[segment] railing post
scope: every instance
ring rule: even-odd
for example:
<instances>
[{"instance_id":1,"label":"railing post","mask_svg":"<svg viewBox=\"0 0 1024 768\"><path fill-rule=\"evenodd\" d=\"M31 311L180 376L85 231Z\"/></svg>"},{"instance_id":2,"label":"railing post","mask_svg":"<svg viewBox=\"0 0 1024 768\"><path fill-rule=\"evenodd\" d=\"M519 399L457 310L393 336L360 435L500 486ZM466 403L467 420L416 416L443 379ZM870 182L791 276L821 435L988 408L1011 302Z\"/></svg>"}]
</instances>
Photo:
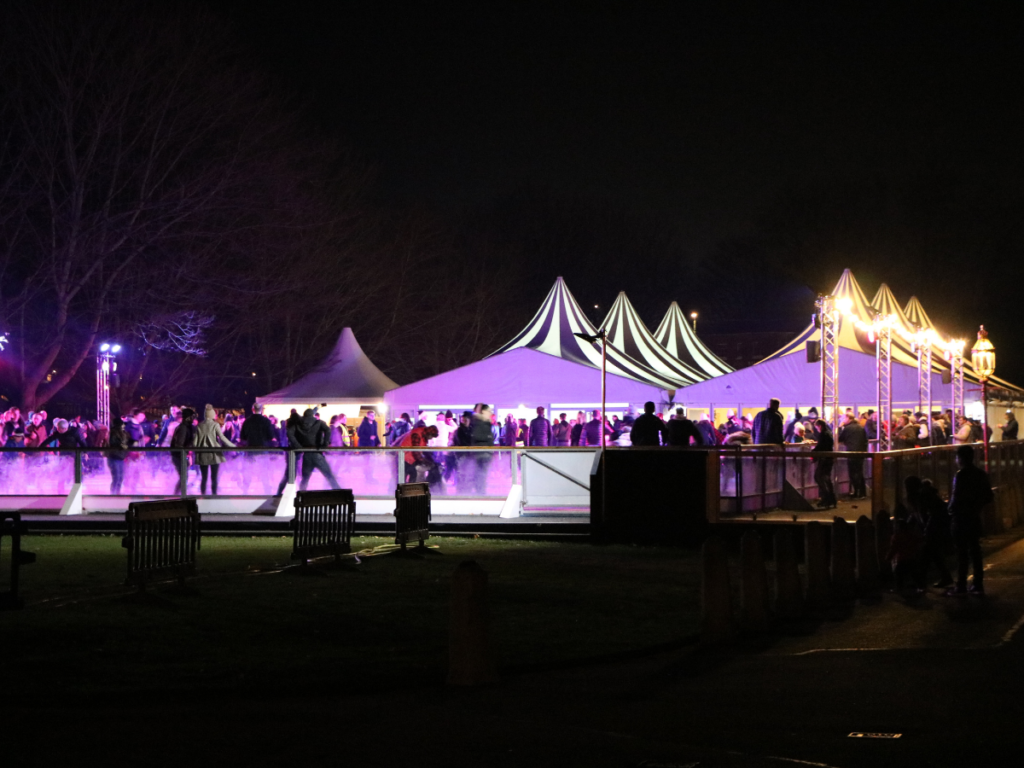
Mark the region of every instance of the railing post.
<instances>
[{"instance_id":1,"label":"railing post","mask_svg":"<svg viewBox=\"0 0 1024 768\"><path fill-rule=\"evenodd\" d=\"M288 450L287 457L287 470L288 484L295 485L296 469L296 450Z\"/></svg>"},{"instance_id":2,"label":"railing post","mask_svg":"<svg viewBox=\"0 0 1024 768\"><path fill-rule=\"evenodd\" d=\"M187 497L188 467L188 451L179 451L179 476L180 474L179 491L180 495L183 499Z\"/></svg>"},{"instance_id":3,"label":"railing post","mask_svg":"<svg viewBox=\"0 0 1024 768\"><path fill-rule=\"evenodd\" d=\"M74 479L74 484L82 484L82 449L75 449Z\"/></svg>"},{"instance_id":4,"label":"railing post","mask_svg":"<svg viewBox=\"0 0 1024 768\"><path fill-rule=\"evenodd\" d=\"M875 453L870 455L871 467L871 503L872 521L876 520L880 512L884 510L884 466L883 468L884 457Z\"/></svg>"},{"instance_id":5,"label":"railing post","mask_svg":"<svg viewBox=\"0 0 1024 768\"><path fill-rule=\"evenodd\" d=\"M512 447L509 453L511 461L510 475L513 486L519 483L518 475L517 454L515 447Z\"/></svg>"}]
</instances>

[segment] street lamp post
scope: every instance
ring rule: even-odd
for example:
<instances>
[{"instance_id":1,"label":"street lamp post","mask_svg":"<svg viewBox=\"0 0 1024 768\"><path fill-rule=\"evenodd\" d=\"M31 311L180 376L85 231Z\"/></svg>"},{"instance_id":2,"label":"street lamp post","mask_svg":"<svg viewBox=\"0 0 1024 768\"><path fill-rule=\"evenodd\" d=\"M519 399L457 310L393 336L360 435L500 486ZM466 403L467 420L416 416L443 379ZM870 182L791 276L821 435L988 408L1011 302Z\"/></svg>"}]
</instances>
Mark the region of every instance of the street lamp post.
<instances>
[{"instance_id":1,"label":"street lamp post","mask_svg":"<svg viewBox=\"0 0 1024 768\"><path fill-rule=\"evenodd\" d=\"M121 345L106 343L100 345L97 357L97 419L100 424L110 427L110 385L116 370L116 362L113 357L121 350Z\"/></svg>"},{"instance_id":2,"label":"street lamp post","mask_svg":"<svg viewBox=\"0 0 1024 768\"><path fill-rule=\"evenodd\" d=\"M971 352L972 366L981 383L982 389L983 421L984 456L987 471L989 464L989 440L987 390L987 380L994 374L996 366L996 357L994 345L988 338L988 334L982 324L977 335L977 340L973 346Z\"/></svg>"},{"instance_id":3,"label":"street lamp post","mask_svg":"<svg viewBox=\"0 0 1024 768\"><path fill-rule=\"evenodd\" d=\"M600 340L602 344L601 348L602 352L601 379L601 424L600 428L601 440L601 447L605 449L606 441L605 429L606 407L606 350L607 342L605 329L601 329L595 335L580 332L574 333L575 336L593 344Z\"/></svg>"},{"instance_id":4,"label":"street lamp post","mask_svg":"<svg viewBox=\"0 0 1024 768\"><path fill-rule=\"evenodd\" d=\"M690 313L690 317L692 321L692 325L694 334L696 333L696 325L698 314L695 310Z\"/></svg>"}]
</instances>

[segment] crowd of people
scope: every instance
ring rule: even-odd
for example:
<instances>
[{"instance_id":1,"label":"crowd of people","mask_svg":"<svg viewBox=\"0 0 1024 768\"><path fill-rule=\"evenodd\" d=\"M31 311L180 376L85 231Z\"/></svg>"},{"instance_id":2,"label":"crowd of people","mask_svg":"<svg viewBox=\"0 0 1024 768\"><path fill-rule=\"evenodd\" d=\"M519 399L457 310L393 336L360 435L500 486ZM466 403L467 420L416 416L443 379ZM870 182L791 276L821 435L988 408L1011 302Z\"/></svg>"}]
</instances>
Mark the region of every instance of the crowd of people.
<instances>
[{"instance_id":1,"label":"crowd of people","mask_svg":"<svg viewBox=\"0 0 1024 768\"><path fill-rule=\"evenodd\" d=\"M314 408L281 420L263 415L263 407L256 403L249 414L206 406L201 415L189 407L173 407L155 419L140 410L112 418L110 428L96 420L50 418L45 410L24 414L15 406L2 413L2 444L7 448L107 449L104 453L111 477L111 493L120 493L124 477L124 464L131 452L151 447L168 448L180 482L182 469L195 466L200 476L201 493L218 493L219 466L227 459L223 448L302 448L300 486L304 490L316 470L333 489L340 486L319 448L373 448L385 445L411 449L404 453L405 481L424 480L439 488L451 482L474 493L484 493L492 454L483 451L472 456L425 450L429 448L502 446L537 447L598 446L602 444L624 446L682 446L814 444L815 468L819 508L835 507L837 501L832 479L837 445L852 453L864 453L880 431L875 409L845 410L837 436L813 406L804 416L798 409L785 421L776 398L752 418L730 410L724 423L715 427L707 411L691 421L682 407L666 419L650 401L638 417L631 408L608 419L600 410L578 411L572 419L564 411L551 421L542 406L530 422L509 412L502 421L484 402L456 416L451 410L434 413L419 411L415 421L405 412L380 426L374 411L365 411L358 424L349 424L345 414L333 415L325 422ZM981 441L985 437L979 422L951 412L934 412L930 421L924 413L907 410L895 418L891 430L895 449L954 443L965 444ZM852 499L867 496L862 456L847 459ZM1007 409L1005 422L998 425L1003 440L1016 440L1019 428L1012 411ZM883 419L880 430L886 435L891 425ZM281 478L277 492L281 494L288 477Z\"/></svg>"}]
</instances>

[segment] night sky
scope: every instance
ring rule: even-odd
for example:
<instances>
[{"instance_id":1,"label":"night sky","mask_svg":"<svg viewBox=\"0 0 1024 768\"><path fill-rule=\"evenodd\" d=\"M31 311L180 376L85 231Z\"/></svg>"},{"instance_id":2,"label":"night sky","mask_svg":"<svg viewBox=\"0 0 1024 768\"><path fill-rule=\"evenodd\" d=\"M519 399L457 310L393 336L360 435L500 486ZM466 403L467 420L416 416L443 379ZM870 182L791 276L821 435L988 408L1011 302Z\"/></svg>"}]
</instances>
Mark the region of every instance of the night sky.
<instances>
[{"instance_id":1,"label":"night sky","mask_svg":"<svg viewBox=\"0 0 1024 768\"><path fill-rule=\"evenodd\" d=\"M466 6L303 3L218 2L209 6L236 25L260 62L303 102L316 128L341 138L376 169L376 193L386 205L427 207L469 225L526 186L581 204L643 217L670 232L685 260L676 270L648 269L642 257L622 253L636 279L631 285L602 285L575 260L546 259L523 296L532 311L557 273L563 273L582 303L609 303L620 289L630 292L648 323L656 324L669 300L710 307L707 330L733 330L753 303L758 323L774 309L798 327L811 310L814 292L829 290L844 267L852 268L871 298L880 281L888 282L902 303L916 292L938 324L965 335L985 321L1002 352L1000 372L1024 380L1024 366L1015 333L1022 191L1020 27L1012 17L975 5L814 9L776 4L751 11L688 4L600 3L584 11L538 5Z\"/></svg>"}]
</instances>

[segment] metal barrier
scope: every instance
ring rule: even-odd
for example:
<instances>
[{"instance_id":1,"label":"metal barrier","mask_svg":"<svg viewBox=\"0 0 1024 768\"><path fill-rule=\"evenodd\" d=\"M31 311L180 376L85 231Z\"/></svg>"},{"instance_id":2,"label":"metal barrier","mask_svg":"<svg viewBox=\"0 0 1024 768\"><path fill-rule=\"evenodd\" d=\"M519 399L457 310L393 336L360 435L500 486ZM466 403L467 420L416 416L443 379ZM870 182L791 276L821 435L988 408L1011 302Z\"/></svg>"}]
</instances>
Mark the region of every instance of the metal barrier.
<instances>
[{"instance_id":1,"label":"metal barrier","mask_svg":"<svg viewBox=\"0 0 1024 768\"><path fill-rule=\"evenodd\" d=\"M18 609L23 607L23 602L19 596L19 572L21 566L31 564L36 561L36 554L21 550L21 537L27 532L19 513L0 512L0 554L2 554L2 543L5 536L11 538L10 570L9 589L5 592L0 592L0 610Z\"/></svg>"},{"instance_id":2,"label":"metal barrier","mask_svg":"<svg viewBox=\"0 0 1024 768\"><path fill-rule=\"evenodd\" d=\"M295 498L295 514L292 524L294 533L292 559L300 561L305 567L310 559L333 555L336 561L340 561L341 555L351 551L351 540L354 530L356 504L351 490L343 489L330 491L299 491Z\"/></svg>"},{"instance_id":3,"label":"metal barrier","mask_svg":"<svg viewBox=\"0 0 1024 768\"><path fill-rule=\"evenodd\" d=\"M418 549L424 549L423 543L429 536L429 523L431 516L431 495L428 483L404 483L397 486L395 495L396 507L394 512L396 520L396 542L404 552L409 541L418 541Z\"/></svg>"},{"instance_id":4,"label":"metal barrier","mask_svg":"<svg viewBox=\"0 0 1024 768\"><path fill-rule=\"evenodd\" d=\"M174 499L168 500L130 503L126 515L127 534L122 541L122 546L127 549L127 570L126 585L136 584L143 591L147 581L163 576L174 575L183 587L186 576L195 572L196 554L201 544L200 517L196 499Z\"/></svg>"}]
</instances>

